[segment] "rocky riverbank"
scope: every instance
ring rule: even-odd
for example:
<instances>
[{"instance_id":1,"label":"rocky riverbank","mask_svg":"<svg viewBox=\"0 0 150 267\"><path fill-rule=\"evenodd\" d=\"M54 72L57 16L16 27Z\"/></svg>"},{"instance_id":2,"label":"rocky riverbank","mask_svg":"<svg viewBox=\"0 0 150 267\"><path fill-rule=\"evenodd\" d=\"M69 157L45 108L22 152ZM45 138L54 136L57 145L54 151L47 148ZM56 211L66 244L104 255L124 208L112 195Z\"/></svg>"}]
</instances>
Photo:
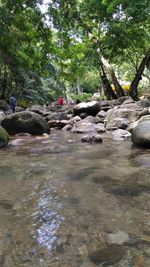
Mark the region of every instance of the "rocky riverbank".
<instances>
[{"instance_id":1,"label":"rocky riverbank","mask_svg":"<svg viewBox=\"0 0 150 267\"><path fill-rule=\"evenodd\" d=\"M135 145L150 148L150 101L149 97L136 102L132 99L128 97L123 97L116 100L95 101L77 104L72 107L67 107L65 106L61 108L57 105L54 104L48 107L44 107L39 105L32 106L23 111L18 107L16 113L10 114L9 110L0 106L0 121L1 127L0 131L3 131L3 135L0 135L0 141L4 140L4 132L3 129L9 134L28 133L32 135L41 135L45 133L50 134L50 131L55 128L64 131L70 131L73 133L77 133L81 134L81 142L97 142L101 143L103 139L107 134L116 140L121 140L130 139ZM3 144L7 145L8 141L3 142Z\"/></svg>"}]
</instances>

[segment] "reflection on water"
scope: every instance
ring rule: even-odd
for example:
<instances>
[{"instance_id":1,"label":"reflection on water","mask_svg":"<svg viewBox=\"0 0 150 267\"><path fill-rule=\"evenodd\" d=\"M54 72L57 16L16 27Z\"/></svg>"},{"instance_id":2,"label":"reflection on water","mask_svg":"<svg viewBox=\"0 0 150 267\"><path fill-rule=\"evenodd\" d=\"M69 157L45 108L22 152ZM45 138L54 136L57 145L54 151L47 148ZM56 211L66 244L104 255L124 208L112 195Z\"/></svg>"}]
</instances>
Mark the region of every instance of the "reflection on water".
<instances>
[{"instance_id":1,"label":"reflection on water","mask_svg":"<svg viewBox=\"0 0 150 267\"><path fill-rule=\"evenodd\" d=\"M41 217L43 221L43 223L37 231L38 233L38 237L37 239L40 245L44 246L49 250L47 251L51 252L54 244L57 239L57 230L58 230L60 225L63 220L63 217L62 217L52 210L46 210L42 215L41 213Z\"/></svg>"},{"instance_id":2,"label":"reflection on water","mask_svg":"<svg viewBox=\"0 0 150 267\"><path fill-rule=\"evenodd\" d=\"M56 132L47 137L38 138L27 136L11 142L10 146L0 151L1 155L0 166L0 186L1 190L0 197L0 267L92 267L96 266L125 267L150 267L150 193L150 151L133 148L130 142L116 142L106 138L103 143L90 145L81 143L78 135L67 133Z\"/></svg>"},{"instance_id":3,"label":"reflection on water","mask_svg":"<svg viewBox=\"0 0 150 267\"><path fill-rule=\"evenodd\" d=\"M38 207L40 210L40 214L39 212L40 218L40 226L37 230L38 236L37 235L37 240L39 243L41 245L47 248L50 253L54 247L55 242L57 239L57 230L58 230L61 223L63 222L64 218L55 211L50 208L49 207L50 203L51 205L52 197L45 197L45 195L43 195L47 192L44 192L40 198L38 203Z\"/></svg>"}]
</instances>

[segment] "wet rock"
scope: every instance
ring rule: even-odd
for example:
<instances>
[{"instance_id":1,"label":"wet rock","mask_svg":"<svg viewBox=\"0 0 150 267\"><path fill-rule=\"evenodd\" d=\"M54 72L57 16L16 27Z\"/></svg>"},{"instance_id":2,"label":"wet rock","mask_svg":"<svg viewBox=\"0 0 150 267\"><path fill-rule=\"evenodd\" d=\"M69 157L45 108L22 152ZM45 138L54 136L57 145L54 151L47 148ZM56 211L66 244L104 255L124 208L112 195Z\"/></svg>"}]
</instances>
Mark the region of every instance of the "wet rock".
<instances>
[{"instance_id":1,"label":"wet rock","mask_svg":"<svg viewBox=\"0 0 150 267\"><path fill-rule=\"evenodd\" d=\"M140 103L141 107L143 108L150 107L150 100L148 99L142 99Z\"/></svg>"},{"instance_id":2,"label":"wet rock","mask_svg":"<svg viewBox=\"0 0 150 267\"><path fill-rule=\"evenodd\" d=\"M82 120L78 122L75 123L71 131L75 133L85 133L95 131L94 124L91 123L85 119L83 120Z\"/></svg>"},{"instance_id":3,"label":"wet rock","mask_svg":"<svg viewBox=\"0 0 150 267\"><path fill-rule=\"evenodd\" d=\"M94 127L97 133L104 133L106 130L103 123L97 123Z\"/></svg>"},{"instance_id":4,"label":"wet rock","mask_svg":"<svg viewBox=\"0 0 150 267\"><path fill-rule=\"evenodd\" d=\"M81 136L81 141L84 142L89 142L102 143L102 137L98 134L95 134L91 135L86 135L82 137Z\"/></svg>"},{"instance_id":5,"label":"wet rock","mask_svg":"<svg viewBox=\"0 0 150 267\"><path fill-rule=\"evenodd\" d=\"M75 106L74 105L73 112L74 116L79 115L82 113L85 113L89 115L96 116L96 115L100 110L100 103L97 101L94 101L86 103L81 103Z\"/></svg>"},{"instance_id":6,"label":"wet rock","mask_svg":"<svg viewBox=\"0 0 150 267\"><path fill-rule=\"evenodd\" d=\"M12 140L10 143L10 145L15 146L17 146L23 143L24 141L24 139L18 138L19 139Z\"/></svg>"},{"instance_id":7,"label":"wet rock","mask_svg":"<svg viewBox=\"0 0 150 267\"><path fill-rule=\"evenodd\" d=\"M111 122L113 120L117 118L123 118L127 119L130 123L136 121L138 119L139 115L138 116L139 112L139 108L135 109L135 107L130 108L125 106L119 106L115 107L107 112L107 115L105 119L106 119L107 123L107 124Z\"/></svg>"},{"instance_id":8,"label":"wet rock","mask_svg":"<svg viewBox=\"0 0 150 267\"><path fill-rule=\"evenodd\" d=\"M113 138L116 140L121 140L130 139L131 137L131 133L126 130L120 129L113 131Z\"/></svg>"},{"instance_id":9,"label":"wet rock","mask_svg":"<svg viewBox=\"0 0 150 267\"><path fill-rule=\"evenodd\" d=\"M0 127L0 148L7 146L7 145L9 141L9 136L5 129L1 126Z\"/></svg>"},{"instance_id":10,"label":"wet rock","mask_svg":"<svg viewBox=\"0 0 150 267\"><path fill-rule=\"evenodd\" d=\"M0 200L0 206L4 208L5 209L12 209L13 207L13 203L12 203L8 200Z\"/></svg>"},{"instance_id":11,"label":"wet rock","mask_svg":"<svg viewBox=\"0 0 150 267\"><path fill-rule=\"evenodd\" d=\"M129 125L126 130L130 132L131 134L133 130L136 126L137 126L139 121L138 120L134 122Z\"/></svg>"},{"instance_id":12,"label":"wet rock","mask_svg":"<svg viewBox=\"0 0 150 267\"><path fill-rule=\"evenodd\" d=\"M102 264L103 262L103 266L109 266L119 262L125 255L126 254L126 250L123 246L115 245L111 245L96 251L91 252L89 255L89 257L90 261L97 265Z\"/></svg>"},{"instance_id":13,"label":"wet rock","mask_svg":"<svg viewBox=\"0 0 150 267\"><path fill-rule=\"evenodd\" d=\"M0 112L0 123L1 125L1 121L7 116L1 111Z\"/></svg>"},{"instance_id":14,"label":"wet rock","mask_svg":"<svg viewBox=\"0 0 150 267\"><path fill-rule=\"evenodd\" d=\"M98 117L104 120L107 114L108 113L103 110L101 110L97 115Z\"/></svg>"},{"instance_id":15,"label":"wet rock","mask_svg":"<svg viewBox=\"0 0 150 267\"><path fill-rule=\"evenodd\" d=\"M114 118L114 119L110 121L107 125L106 129L109 130L114 130L119 128L121 129L125 129L129 126L129 122L130 123L128 119L124 118Z\"/></svg>"},{"instance_id":16,"label":"wet rock","mask_svg":"<svg viewBox=\"0 0 150 267\"><path fill-rule=\"evenodd\" d=\"M96 124L101 123L103 123L104 120L103 119L98 117L97 115L95 118L94 116L94 121Z\"/></svg>"},{"instance_id":17,"label":"wet rock","mask_svg":"<svg viewBox=\"0 0 150 267\"><path fill-rule=\"evenodd\" d=\"M50 133L50 129L46 121L39 115L35 113L31 112L23 111L24 112L20 112L9 115L2 121L2 125L9 134L24 133L29 133L33 135L40 135L44 133Z\"/></svg>"},{"instance_id":18,"label":"wet rock","mask_svg":"<svg viewBox=\"0 0 150 267\"><path fill-rule=\"evenodd\" d=\"M113 186L113 187L109 189L108 187L106 190L106 191L115 195L122 196L128 196L133 197L139 195L143 192L149 192L150 190L150 184L144 184L146 185L139 184L132 182L128 183L122 184L122 186Z\"/></svg>"},{"instance_id":19,"label":"wet rock","mask_svg":"<svg viewBox=\"0 0 150 267\"><path fill-rule=\"evenodd\" d=\"M150 108L144 108L143 110L139 112L139 117L145 116L150 114Z\"/></svg>"},{"instance_id":20,"label":"wet rock","mask_svg":"<svg viewBox=\"0 0 150 267\"><path fill-rule=\"evenodd\" d=\"M72 125L69 124L65 125L62 129L62 131L71 131L72 127Z\"/></svg>"},{"instance_id":21,"label":"wet rock","mask_svg":"<svg viewBox=\"0 0 150 267\"><path fill-rule=\"evenodd\" d=\"M66 120L50 120L52 121L48 121L48 124L50 128L57 128L61 129L68 124L68 121Z\"/></svg>"},{"instance_id":22,"label":"wet rock","mask_svg":"<svg viewBox=\"0 0 150 267\"><path fill-rule=\"evenodd\" d=\"M96 132L94 133L98 132L96 133L100 132L104 132L105 131L104 124L95 124L88 121L86 117L84 120L79 121L75 123L71 131L77 133L87 133Z\"/></svg>"},{"instance_id":23,"label":"wet rock","mask_svg":"<svg viewBox=\"0 0 150 267\"><path fill-rule=\"evenodd\" d=\"M108 236L108 240L110 244L115 244L122 245L123 243L128 241L129 239L129 235L127 233L120 231L114 234L109 234Z\"/></svg>"},{"instance_id":24,"label":"wet rock","mask_svg":"<svg viewBox=\"0 0 150 267\"><path fill-rule=\"evenodd\" d=\"M132 134L132 142L137 146L146 147L150 147L150 115L146 115L148 116L143 116L139 121L138 125L133 129Z\"/></svg>"}]
</instances>

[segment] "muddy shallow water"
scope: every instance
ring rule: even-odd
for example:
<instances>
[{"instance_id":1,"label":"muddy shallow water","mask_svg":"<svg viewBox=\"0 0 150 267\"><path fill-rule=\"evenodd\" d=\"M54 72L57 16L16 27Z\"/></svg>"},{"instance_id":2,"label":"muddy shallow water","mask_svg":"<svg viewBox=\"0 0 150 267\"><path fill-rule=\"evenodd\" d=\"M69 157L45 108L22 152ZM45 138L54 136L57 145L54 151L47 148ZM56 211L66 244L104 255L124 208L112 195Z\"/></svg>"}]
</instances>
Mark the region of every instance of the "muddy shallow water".
<instances>
[{"instance_id":1,"label":"muddy shallow water","mask_svg":"<svg viewBox=\"0 0 150 267\"><path fill-rule=\"evenodd\" d=\"M48 138L32 137L19 137L12 139L8 148L1 149L0 156L0 267L90 267L94 266L133 267L150 267L150 261L150 150L135 149L129 141L116 142L106 138L102 144L91 145L80 142L80 135L58 132L54 132Z\"/></svg>"}]
</instances>

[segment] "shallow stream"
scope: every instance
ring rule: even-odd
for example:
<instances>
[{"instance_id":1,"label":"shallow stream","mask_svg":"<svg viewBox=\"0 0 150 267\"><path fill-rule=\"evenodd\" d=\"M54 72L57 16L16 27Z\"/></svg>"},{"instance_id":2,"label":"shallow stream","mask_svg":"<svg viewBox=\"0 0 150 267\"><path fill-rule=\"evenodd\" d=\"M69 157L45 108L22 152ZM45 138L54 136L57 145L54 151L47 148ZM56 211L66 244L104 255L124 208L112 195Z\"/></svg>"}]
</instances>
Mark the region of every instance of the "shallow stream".
<instances>
[{"instance_id":1,"label":"shallow stream","mask_svg":"<svg viewBox=\"0 0 150 267\"><path fill-rule=\"evenodd\" d=\"M54 132L48 137L39 137L21 136L11 140L9 147L0 150L0 267L92 267L96 266L123 267L150 267L150 262L150 150L139 149L132 147L131 141L113 141L109 138L104 139L103 144L90 144L80 143L80 135L58 132Z\"/></svg>"}]
</instances>

